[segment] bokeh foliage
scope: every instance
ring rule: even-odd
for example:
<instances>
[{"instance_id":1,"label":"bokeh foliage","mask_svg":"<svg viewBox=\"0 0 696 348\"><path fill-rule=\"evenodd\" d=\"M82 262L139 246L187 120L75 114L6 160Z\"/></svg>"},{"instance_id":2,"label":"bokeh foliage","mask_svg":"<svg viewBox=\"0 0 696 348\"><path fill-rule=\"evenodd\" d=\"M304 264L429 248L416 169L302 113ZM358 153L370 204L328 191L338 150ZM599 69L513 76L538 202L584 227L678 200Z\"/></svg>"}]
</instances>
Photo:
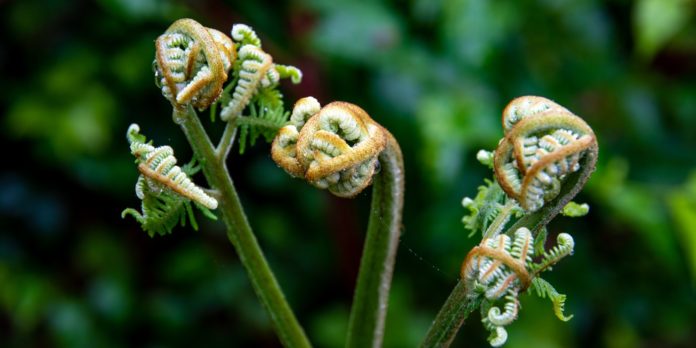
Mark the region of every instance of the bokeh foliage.
<instances>
[{"instance_id":1,"label":"bokeh foliage","mask_svg":"<svg viewBox=\"0 0 696 348\"><path fill-rule=\"evenodd\" d=\"M594 127L600 142L600 166L578 201L590 203L590 214L582 219L557 218L550 233L573 232L577 252L549 276L560 292L568 293L567 312L576 316L568 323L558 322L547 303L524 295L520 320L510 327L508 347L637 346L689 347L696 337L696 4L689 0L522 0L300 1L192 2L157 0L45 1L28 0L0 2L1 140L7 156L0 180L0 346L278 346L267 317L259 306L220 224L206 221L198 233L184 228L164 238L149 238L132 220L120 220L120 210L136 203L133 188L137 176L124 136L127 125L137 121L159 144L170 143L185 162L191 151L170 119L170 106L153 84L154 39L175 19L189 17L226 32L236 22L252 25L276 60L299 66L306 75L301 86L282 85L288 107L299 97L313 95L323 102L342 100L358 103L398 138L407 160L407 190L403 238L396 267L385 347L415 347L456 280L460 263L474 242L463 228L461 198L472 195L490 172L474 160L478 148L492 149L501 135L500 112L509 99L526 94L544 95L571 109ZM369 192L353 200L337 199L286 176L270 159L267 144L257 144L244 155L233 155L229 166L260 242L310 337L321 347L342 347L369 204ZM485 346L485 331L473 317L456 343Z\"/></svg>"}]
</instances>

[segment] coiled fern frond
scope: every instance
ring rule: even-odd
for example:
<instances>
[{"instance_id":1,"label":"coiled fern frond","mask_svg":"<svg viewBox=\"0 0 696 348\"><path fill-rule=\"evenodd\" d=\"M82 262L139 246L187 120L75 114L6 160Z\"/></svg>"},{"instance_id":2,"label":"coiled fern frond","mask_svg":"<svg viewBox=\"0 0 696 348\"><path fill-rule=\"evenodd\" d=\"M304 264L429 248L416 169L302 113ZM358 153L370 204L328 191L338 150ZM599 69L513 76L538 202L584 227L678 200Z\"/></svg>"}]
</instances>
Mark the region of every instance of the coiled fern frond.
<instances>
[{"instance_id":1,"label":"coiled fern frond","mask_svg":"<svg viewBox=\"0 0 696 348\"><path fill-rule=\"evenodd\" d=\"M364 110L353 104L342 102L334 102L322 107L312 96L299 100L295 105L289 124L280 129L272 145L272 157L276 163L294 177L302 177L316 187L328 190L339 197L354 197L370 184L378 165L378 155L385 149L390 133L374 121Z\"/></svg>"},{"instance_id":2,"label":"coiled fern frond","mask_svg":"<svg viewBox=\"0 0 696 348\"><path fill-rule=\"evenodd\" d=\"M236 53L235 45L230 38L217 30L204 27L193 19L180 19L175 22L156 40L155 79L163 94L176 107L180 107L190 104L199 109L205 109L215 101L222 91L222 87L227 78L227 73L234 64Z\"/></svg>"},{"instance_id":3,"label":"coiled fern frond","mask_svg":"<svg viewBox=\"0 0 696 348\"><path fill-rule=\"evenodd\" d=\"M130 143L131 152L136 158L140 175L135 187L136 195L142 201L141 212L131 208L123 210L122 216L131 215L140 223L143 229L151 236L169 234L176 225L186 225L187 219L196 230L197 224L192 208L192 203L209 218L216 219L209 209L215 209L218 203L190 180L189 176L195 174L199 169L193 162L182 167L177 166L173 151L170 146L153 147L140 132L138 124L132 124L128 130L127 136Z\"/></svg>"},{"instance_id":4,"label":"coiled fern frond","mask_svg":"<svg viewBox=\"0 0 696 348\"><path fill-rule=\"evenodd\" d=\"M497 147L494 158L494 168L497 181L507 194L518 201L521 207L527 211L534 212L542 208L544 204L559 196L564 179L570 174L581 169L580 161L584 156L589 158L585 165L589 171L593 170L597 155L597 141L592 129L580 118L561 106L545 98L532 96L518 98L509 103L503 112L502 120L505 136ZM581 180L576 185L575 191L579 190L585 183ZM589 178L589 172L584 179Z\"/></svg>"},{"instance_id":5,"label":"coiled fern frond","mask_svg":"<svg viewBox=\"0 0 696 348\"><path fill-rule=\"evenodd\" d=\"M565 301L565 295L561 295L547 282L538 277L539 273L548 269L562 258L572 253L574 245L572 237L564 233L558 234L558 244L541 255L537 255L539 262L534 262L533 236L527 228L521 228L515 231L514 239L502 233L492 238L486 238L476 247L471 250L462 266L462 276L468 288L483 295L484 300L481 306L482 323L492 333L488 341L494 348L504 344L507 338L505 327L516 319L519 311L519 302L518 295L532 287L540 297L547 297L552 301L556 315L562 320L567 321L572 317L563 315L563 305Z\"/></svg>"}]
</instances>

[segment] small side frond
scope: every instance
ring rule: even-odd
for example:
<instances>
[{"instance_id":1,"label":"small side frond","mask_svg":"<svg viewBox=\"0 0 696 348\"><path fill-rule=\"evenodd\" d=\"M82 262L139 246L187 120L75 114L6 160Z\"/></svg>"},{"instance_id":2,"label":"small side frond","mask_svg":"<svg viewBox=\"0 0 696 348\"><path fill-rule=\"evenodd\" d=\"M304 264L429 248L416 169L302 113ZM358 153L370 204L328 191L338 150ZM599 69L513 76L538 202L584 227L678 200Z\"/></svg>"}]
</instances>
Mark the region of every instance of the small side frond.
<instances>
[{"instance_id":1,"label":"small side frond","mask_svg":"<svg viewBox=\"0 0 696 348\"><path fill-rule=\"evenodd\" d=\"M544 253L541 261L531 267L534 274L538 274L549 269L563 258L573 253L574 247L574 240L571 235L564 233L560 233L557 237L557 244L550 250Z\"/></svg>"},{"instance_id":2,"label":"small side frond","mask_svg":"<svg viewBox=\"0 0 696 348\"><path fill-rule=\"evenodd\" d=\"M485 179L485 185L479 186L477 195L472 199L467 197L462 200L462 205L469 210L469 214L465 215L462 219L466 229L470 231L469 237L473 236L478 231L485 231L489 225L496 217L499 213L503 205L502 204L505 198L504 192L496 182L491 180Z\"/></svg>"},{"instance_id":3,"label":"small side frond","mask_svg":"<svg viewBox=\"0 0 696 348\"><path fill-rule=\"evenodd\" d=\"M155 192L147 183L144 187L143 197L141 207L141 213L131 208L125 209L122 213L123 218L128 215L132 216L140 223L142 228L151 237L169 234L178 225L185 226L187 217L195 231L197 228L197 222L193 214L189 214L190 206L190 201L180 196L165 191Z\"/></svg>"},{"instance_id":4,"label":"small side frond","mask_svg":"<svg viewBox=\"0 0 696 348\"><path fill-rule=\"evenodd\" d=\"M301 81L303 76L301 70L293 66L276 64L275 68L278 73L280 78L290 78L293 84L299 84Z\"/></svg>"},{"instance_id":5,"label":"small side frond","mask_svg":"<svg viewBox=\"0 0 696 348\"><path fill-rule=\"evenodd\" d=\"M141 173L135 187L136 195L141 201L141 212L131 208L125 209L122 213L122 217L129 215L133 216L150 236L168 234L178 224L184 226L188 220L194 229L198 228L191 204L192 202L207 218L217 219L209 209L217 207L217 201L191 182L189 177L201 169L193 161L181 167L176 166L176 160L170 147L164 146L156 148L149 143L145 143L146 138L140 134L138 125L134 124L128 128L127 137L131 145L131 152L136 158L136 162Z\"/></svg>"},{"instance_id":6,"label":"small side frond","mask_svg":"<svg viewBox=\"0 0 696 348\"><path fill-rule=\"evenodd\" d=\"M571 201L562 209L561 214L568 217L580 217L584 216L588 214L590 209L589 205L586 203L579 204L573 201Z\"/></svg>"},{"instance_id":7,"label":"small side frond","mask_svg":"<svg viewBox=\"0 0 696 348\"><path fill-rule=\"evenodd\" d=\"M237 42L238 42L240 46L246 45L250 45L255 46L261 48L261 42L254 30L250 26L243 24L235 24L232 28L231 33L232 39Z\"/></svg>"},{"instance_id":8,"label":"small side frond","mask_svg":"<svg viewBox=\"0 0 696 348\"><path fill-rule=\"evenodd\" d=\"M566 299L566 295L558 293L554 287L548 282L540 277L535 277L532 281L530 288L530 293L532 292L536 294L539 298L548 298L552 302L554 313L559 320L564 321L569 321L574 316L572 315L565 316L564 311L564 307Z\"/></svg>"},{"instance_id":9,"label":"small side frond","mask_svg":"<svg viewBox=\"0 0 696 348\"><path fill-rule=\"evenodd\" d=\"M271 142L280 128L284 126L287 122L289 117L289 112L285 111L282 102L282 95L278 90L270 88L262 88L251 103L249 109L250 115L238 118L236 121L239 125L239 150L242 154L245 152L247 145L254 145L259 136L263 136L267 142Z\"/></svg>"}]
</instances>

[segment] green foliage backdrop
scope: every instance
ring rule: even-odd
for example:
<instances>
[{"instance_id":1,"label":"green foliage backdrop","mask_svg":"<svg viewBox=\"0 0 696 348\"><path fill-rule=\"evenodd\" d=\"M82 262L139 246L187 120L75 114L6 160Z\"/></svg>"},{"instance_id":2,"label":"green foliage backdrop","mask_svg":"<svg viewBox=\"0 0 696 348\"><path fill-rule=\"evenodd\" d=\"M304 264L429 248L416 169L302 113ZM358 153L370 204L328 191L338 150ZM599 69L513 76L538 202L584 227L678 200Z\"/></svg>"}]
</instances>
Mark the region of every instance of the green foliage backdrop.
<instances>
[{"instance_id":1,"label":"green foliage backdrop","mask_svg":"<svg viewBox=\"0 0 696 348\"><path fill-rule=\"evenodd\" d=\"M463 196L472 196L489 171L474 160L478 148L493 149L502 133L499 123L503 105L516 96L530 94L548 96L583 117L596 131L600 144L599 168L578 200L592 206L587 219L558 218L550 232L573 231L577 252L549 276L559 291L568 294L566 312L575 316L567 324L556 320L547 302L523 295L521 319L510 327L509 347L580 347L693 346L696 334L696 3L689 0L532 0L510 1L468 0L355 1L227 1L107 0L93 1L26 0L0 2L0 139L5 155L0 185L0 347L235 346L274 347L279 345L220 224L204 220L198 232L180 228L170 236L150 238L132 219L120 220L121 209L137 204L133 189L137 177L124 135L129 123L138 122L157 143L170 143L184 162L191 152L170 118L170 107L153 83L154 40L177 18L189 17L226 33L237 22L252 25L276 60L299 66L306 75L301 85L282 84L288 107L298 98L312 94L323 103L338 99L359 104L398 138L406 157L407 183L404 231L396 267L385 340L386 347L416 347L457 278L459 266L473 244L461 222ZM338 199L289 177L270 160L268 144L260 144L231 159L230 168L261 244L310 338L323 348L342 346L368 211L369 192L353 200ZM473 317L454 345L486 346L485 331Z\"/></svg>"}]
</instances>

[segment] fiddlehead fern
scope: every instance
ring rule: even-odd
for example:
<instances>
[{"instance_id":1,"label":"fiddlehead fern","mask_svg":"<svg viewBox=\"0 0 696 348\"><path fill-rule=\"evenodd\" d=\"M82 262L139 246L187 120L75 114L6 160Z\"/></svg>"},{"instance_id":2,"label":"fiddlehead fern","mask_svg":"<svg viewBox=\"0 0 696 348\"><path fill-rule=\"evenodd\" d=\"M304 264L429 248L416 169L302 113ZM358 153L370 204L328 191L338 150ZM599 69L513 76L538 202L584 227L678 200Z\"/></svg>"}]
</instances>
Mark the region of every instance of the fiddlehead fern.
<instances>
[{"instance_id":1,"label":"fiddlehead fern","mask_svg":"<svg viewBox=\"0 0 696 348\"><path fill-rule=\"evenodd\" d=\"M584 185L594 170L598 154L597 140L591 128L581 119L557 104L545 98L528 96L515 99L504 109L502 121L505 134L493 155L487 151L478 151L477 160L494 169L496 182L487 181L474 199L465 198L462 203L470 211L463 219L466 228L475 231L482 230L484 238L480 245L469 253L462 267L462 279L454 289L438 314L423 343L423 347L440 347L449 345L466 317L476 308L481 308L484 325L492 332L489 342L495 346L503 344L508 336L504 328L519 312L518 295L529 288L535 290L536 294L550 299L558 318L565 321L571 318L563 314L564 295L558 293L550 284L539 277L539 273L549 269L562 258L572 253L574 245L572 237L564 233L558 234L557 245L548 251L544 250L548 222L561 211L568 216L582 216L588 212L589 206L570 202ZM503 298L505 302L501 308L494 304ZM512 220L514 224L506 229L506 224Z\"/></svg>"},{"instance_id":2,"label":"fiddlehead fern","mask_svg":"<svg viewBox=\"0 0 696 348\"><path fill-rule=\"evenodd\" d=\"M471 250L462 266L462 277L468 289L473 289L472 297L481 292L485 298L481 306L482 323L491 333L489 343L496 348L506 342L507 334L504 327L513 322L517 317L519 310L519 302L518 295L533 285L539 296L550 298L554 304L554 312L563 320L569 320L562 313L565 296L557 293L549 283L537 277L540 272L548 269L562 258L572 253L574 245L572 237L564 233L559 234L557 245L547 252L543 253L539 262L534 262L532 257L533 251L533 240L531 232L526 228L521 228L516 231L513 239L504 234L484 239L480 245ZM494 304L503 300L502 310Z\"/></svg>"},{"instance_id":3,"label":"fiddlehead fern","mask_svg":"<svg viewBox=\"0 0 696 348\"><path fill-rule=\"evenodd\" d=\"M122 216L131 215L142 225L144 230L152 236L156 233L162 235L170 232L178 224L185 224L187 216L193 226L197 228L196 222L191 206L191 202L208 217L215 218L209 210L217 208L217 200L208 195L191 181L188 176L196 172L197 168L192 165L181 167L177 166L172 148L168 146L155 147L145 141L145 137L140 134L138 124L133 124L128 128L127 137L130 143L131 152L136 158L140 174L135 188L137 197L142 200L142 213L132 209L125 209Z\"/></svg>"},{"instance_id":4,"label":"fiddlehead fern","mask_svg":"<svg viewBox=\"0 0 696 348\"><path fill-rule=\"evenodd\" d=\"M234 63L236 52L234 44L230 38L217 30L206 28L195 21L190 19L182 19L173 23L156 41L156 58L154 64L156 71L156 82L161 88L163 95L177 108L190 104L199 109L205 109L216 100L222 91L222 87L227 78L227 73Z\"/></svg>"},{"instance_id":5,"label":"fiddlehead fern","mask_svg":"<svg viewBox=\"0 0 696 348\"><path fill-rule=\"evenodd\" d=\"M597 151L597 142L592 129L580 118L561 106L545 98L530 96L518 98L509 103L503 112L502 121L505 135L496 149L494 160L494 168L497 181L506 193L518 201L521 207L530 212L538 211L545 203L554 199L559 195L562 183L568 175L579 170L581 157L588 155L590 163L584 165L593 169ZM584 181L576 184L578 190L584 185Z\"/></svg>"},{"instance_id":6,"label":"fiddlehead fern","mask_svg":"<svg viewBox=\"0 0 696 348\"><path fill-rule=\"evenodd\" d=\"M340 197L354 197L370 184L378 162L378 154L384 150L387 140L387 131L371 119L367 113L356 105L342 102L333 102L321 108L314 98L309 97L297 101L291 117L291 124L281 129L272 146L272 158L291 175L295 177L303 177L314 186L325 189Z\"/></svg>"},{"instance_id":7,"label":"fiddlehead fern","mask_svg":"<svg viewBox=\"0 0 696 348\"><path fill-rule=\"evenodd\" d=\"M403 160L399 145L391 134L377 123L362 109L355 105L343 102L334 102L322 107L316 99L309 97L300 100L295 104L289 124L281 128L272 145L272 157L276 163L292 176L304 178L314 186L327 189L338 197L353 197L374 181L371 212L348 329L347 347L381 347L388 302L388 297L400 232L404 189L404 177Z\"/></svg>"},{"instance_id":8,"label":"fiddlehead fern","mask_svg":"<svg viewBox=\"0 0 696 348\"><path fill-rule=\"evenodd\" d=\"M156 42L157 54L154 66L157 84L173 106L173 120L180 127L190 144L196 158L200 160L200 169L220 202L219 212L226 227L227 234L248 274L252 286L262 305L267 311L281 342L287 347L310 347L309 341L286 300L283 293L260 248L247 219L226 166L226 158L234 142L238 127L249 127L252 138L261 134L271 137L269 133L257 132L258 127L276 129L286 122L278 116L286 117L282 106L282 96L274 88L278 79L284 76L293 77L297 81L300 72L287 68L263 76L263 85L251 101L259 111L259 117L247 117L251 122L227 122L218 146L213 145L194 108L202 109L209 106L213 121L217 114L218 106L228 103L232 98L229 91L240 82L239 74L243 62L237 59L240 46L261 44L249 28L239 27L235 32L241 36L242 45L236 44L220 32L205 28L191 20L182 20L174 23ZM208 209L164 185L161 196L150 195L148 180L154 180L147 177L140 180L139 191L143 197L143 214L131 209L125 212L133 215L142 222L152 220L147 208L177 216L173 204L147 205L163 197L172 198L172 202L182 202L191 217L191 203L202 209ZM213 200L194 194L193 198L211 206L216 205ZM254 49L243 49L245 61L254 53ZM222 88L229 70L232 83ZM156 151L144 145L138 145L140 150ZM160 229L166 232L171 229L170 224ZM168 167L171 174L174 167ZM154 166L151 171L159 171ZM208 190L200 190L204 195Z\"/></svg>"}]
</instances>

